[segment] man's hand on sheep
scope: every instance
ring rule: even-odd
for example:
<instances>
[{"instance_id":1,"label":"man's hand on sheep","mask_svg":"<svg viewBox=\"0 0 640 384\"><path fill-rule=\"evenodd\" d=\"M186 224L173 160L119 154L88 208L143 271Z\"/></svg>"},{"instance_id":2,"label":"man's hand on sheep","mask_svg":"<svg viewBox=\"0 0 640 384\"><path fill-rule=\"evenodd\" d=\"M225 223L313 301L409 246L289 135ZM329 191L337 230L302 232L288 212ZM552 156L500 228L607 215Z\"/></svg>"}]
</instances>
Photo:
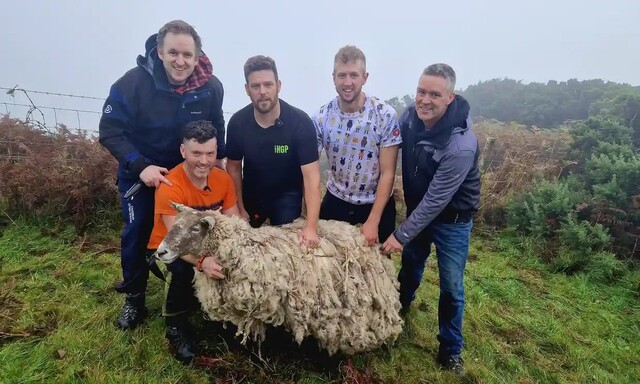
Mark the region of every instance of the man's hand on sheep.
<instances>
[{"instance_id":1,"label":"man's hand on sheep","mask_svg":"<svg viewBox=\"0 0 640 384\"><path fill-rule=\"evenodd\" d=\"M213 279L225 279L225 275L223 273L223 268L217 261L213 256L207 256L202 262L202 269L206 276Z\"/></svg>"},{"instance_id":2,"label":"man's hand on sheep","mask_svg":"<svg viewBox=\"0 0 640 384\"><path fill-rule=\"evenodd\" d=\"M306 225L300 233L299 237L300 243L304 245L309 248L316 248L319 244L319 238L316 229Z\"/></svg>"},{"instance_id":3,"label":"man's hand on sheep","mask_svg":"<svg viewBox=\"0 0 640 384\"><path fill-rule=\"evenodd\" d=\"M242 219L248 222L250 221L250 217L247 211L243 208L239 208L240 216Z\"/></svg>"},{"instance_id":4,"label":"man's hand on sheep","mask_svg":"<svg viewBox=\"0 0 640 384\"><path fill-rule=\"evenodd\" d=\"M172 187L172 184L164 175L168 174L169 170L166 168L153 165L148 165L140 174L140 179L146 186L158 188L162 182Z\"/></svg>"},{"instance_id":5,"label":"man's hand on sheep","mask_svg":"<svg viewBox=\"0 0 640 384\"><path fill-rule=\"evenodd\" d=\"M368 220L361 226L361 231L365 238L365 242L367 246L372 246L379 242L378 233L378 224Z\"/></svg>"},{"instance_id":6,"label":"man's hand on sheep","mask_svg":"<svg viewBox=\"0 0 640 384\"><path fill-rule=\"evenodd\" d=\"M402 244L398 242L398 241L394 235L395 234L391 234L388 238L383 244L381 248L382 253L387 254L389 254L396 251L401 251L403 248Z\"/></svg>"}]
</instances>

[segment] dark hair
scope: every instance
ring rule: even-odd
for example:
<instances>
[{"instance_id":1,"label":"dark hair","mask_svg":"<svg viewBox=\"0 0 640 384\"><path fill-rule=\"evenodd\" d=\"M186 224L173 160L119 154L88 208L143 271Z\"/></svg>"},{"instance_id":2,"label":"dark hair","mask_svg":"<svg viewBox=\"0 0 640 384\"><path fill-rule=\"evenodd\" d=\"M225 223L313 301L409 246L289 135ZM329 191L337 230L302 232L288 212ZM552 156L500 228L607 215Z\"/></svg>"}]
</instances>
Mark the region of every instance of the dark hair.
<instances>
[{"instance_id":1,"label":"dark hair","mask_svg":"<svg viewBox=\"0 0 640 384\"><path fill-rule=\"evenodd\" d=\"M158 47L162 49L164 43L164 39L167 33L180 34L187 34L191 36L194 40L196 48L196 55L200 55L202 47L201 39L194 27L182 20L174 20L167 23L162 27L160 29L157 35L157 41Z\"/></svg>"},{"instance_id":2,"label":"dark hair","mask_svg":"<svg viewBox=\"0 0 640 384\"><path fill-rule=\"evenodd\" d=\"M272 58L261 55L257 55L252 57L247 60L244 66L244 74L246 83L248 83L248 78L251 73L263 70L270 70L274 73L276 82L278 79L278 75L277 68L275 62Z\"/></svg>"},{"instance_id":3,"label":"dark hair","mask_svg":"<svg viewBox=\"0 0 640 384\"><path fill-rule=\"evenodd\" d=\"M194 121L187 124L182 128L182 137L184 141L195 140L201 144L206 142L216 137L217 133L217 130L210 121L204 120L197 120L199 121Z\"/></svg>"},{"instance_id":4,"label":"dark hair","mask_svg":"<svg viewBox=\"0 0 640 384\"><path fill-rule=\"evenodd\" d=\"M452 67L446 64L442 63L439 63L430 65L426 68L424 70L422 75L431 76L441 77L447 80L448 89L451 93L454 91L456 82L456 76L455 72Z\"/></svg>"}]
</instances>

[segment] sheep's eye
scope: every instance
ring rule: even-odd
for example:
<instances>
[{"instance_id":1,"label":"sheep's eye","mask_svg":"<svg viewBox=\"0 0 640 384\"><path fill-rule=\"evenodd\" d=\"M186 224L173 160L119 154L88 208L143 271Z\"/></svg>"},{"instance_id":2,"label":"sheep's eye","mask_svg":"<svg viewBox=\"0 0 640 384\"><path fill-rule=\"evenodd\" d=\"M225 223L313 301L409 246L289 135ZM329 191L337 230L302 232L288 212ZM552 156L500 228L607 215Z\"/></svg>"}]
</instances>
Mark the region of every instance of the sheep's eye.
<instances>
[{"instance_id":1,"label":"sheep's eye","mask_svg":"<svg viewBox=\"0 0 640 384\"><path fill-rule=\"evenodd\" d=\"M201 226L199 225L191 228L191 232L196 233L202 232L201 231Z\"/></svg>"}]
</instances>

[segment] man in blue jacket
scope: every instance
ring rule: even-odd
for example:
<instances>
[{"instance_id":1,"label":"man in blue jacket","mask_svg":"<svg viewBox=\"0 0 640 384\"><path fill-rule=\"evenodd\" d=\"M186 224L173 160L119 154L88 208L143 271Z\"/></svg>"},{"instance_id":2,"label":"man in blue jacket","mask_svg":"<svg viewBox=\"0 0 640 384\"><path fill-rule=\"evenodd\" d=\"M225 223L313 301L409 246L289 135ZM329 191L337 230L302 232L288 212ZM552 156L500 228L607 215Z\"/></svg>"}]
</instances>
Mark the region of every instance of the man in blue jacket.
<instances>
[{"instance_id":1,"label":"man in blue jacket","mask_svg":"<svg viewBox=\"0 0 640 384\"><path fill-rule=\"evenodd\" d=\"M401 117L399 122L402 136L402 169L407 218L384 243L382 247L383 252L402 250L402 265L399 273L400 299L404 314L408 313L411 303L420 284L431 245L435 243L440 281L440 292L438 312L440 345L437 360L444 368L463 375L464 367L461 353L463 345L462 324L464 301L463 275L467 259L473 216L479 208L480 188L480 175L478 167L478 141L471 128L468 101L454 93L456 74L448 64L434 64L425 69L419 80L414 105L409 107Z\"/></svg>"},{"instance_id":2,"label":"man in blue jacket","mask_svg":"<svg viewBox=\"0 0 640 384\"><path fill-rule=\"evenodd\" d=\"M223 90L221 82L213 75L211 62L202 51L201 40L194 28L182 20L175 20L166 24L145 42L146 53L137 57L137 66L126 73L112 86L104 107L99 126L99 141L118 161L118 188L121 195L122 214L125 224L121 239L121 262L124 280L115 287L117 291L125 294L125 303L115 324L122 329L133 329L141 323L145 315L145 296L148 274L148 268L145 255L154 220L154 191L161 183L172 184L165 176L168 171L183 161L180 152L181 137L180 128L193 120L210 120L217 130L218 154L218 166L224 157L225 147L224 119L222 110Z\"/></svg>"}]
</instances>

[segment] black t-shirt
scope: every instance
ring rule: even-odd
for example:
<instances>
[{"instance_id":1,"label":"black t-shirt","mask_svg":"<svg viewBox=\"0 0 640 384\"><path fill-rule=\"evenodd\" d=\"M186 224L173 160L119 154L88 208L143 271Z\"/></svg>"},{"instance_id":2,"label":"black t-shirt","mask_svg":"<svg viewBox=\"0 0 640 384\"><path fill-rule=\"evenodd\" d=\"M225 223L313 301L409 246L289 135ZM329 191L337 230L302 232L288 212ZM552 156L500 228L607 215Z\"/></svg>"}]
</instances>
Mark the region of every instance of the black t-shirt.
<instances>
[{"instance_id":1,"label":"black t-shirt","mask_svg":"<svg viewBox=\"0 0 640 384\"><path fill-rule=\"evenodd\" d=\"M303 186L302 173L300 167L313 162L319 160L315 128L311 119L306 113L280 100L280 116L274 125L264 129L255 121L253 105L250 104L234 114L229 121L227 128L226 156L231 160L244 160L243 169L243 199L261 199L291 191L302 192Z\"/></svg>"}]
</instances>

